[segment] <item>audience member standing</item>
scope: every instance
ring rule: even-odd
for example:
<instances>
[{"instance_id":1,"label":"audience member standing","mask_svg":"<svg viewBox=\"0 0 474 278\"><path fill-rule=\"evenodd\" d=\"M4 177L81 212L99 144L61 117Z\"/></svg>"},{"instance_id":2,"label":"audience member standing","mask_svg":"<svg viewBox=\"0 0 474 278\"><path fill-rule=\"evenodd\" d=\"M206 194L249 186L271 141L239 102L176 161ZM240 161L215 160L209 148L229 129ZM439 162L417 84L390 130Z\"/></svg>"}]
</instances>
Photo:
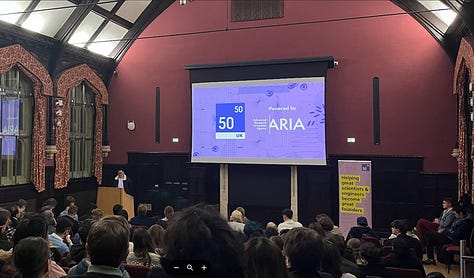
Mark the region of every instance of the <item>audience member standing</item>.
<instances>
[{"instance_id":1,"label":"audience member standing","mask_svg":"<svg viewBox=\"0 0 474 278\"><path fill-rule=\"evenodd\" d=\"M277 229L280 234L281 234L283 230L290 230L294 228L301 227L303 227L301 223L293 220L293 211L290 209L284 209L282 212L282 214L283 222L278 225Z\"/></svg>"}]
</instances>

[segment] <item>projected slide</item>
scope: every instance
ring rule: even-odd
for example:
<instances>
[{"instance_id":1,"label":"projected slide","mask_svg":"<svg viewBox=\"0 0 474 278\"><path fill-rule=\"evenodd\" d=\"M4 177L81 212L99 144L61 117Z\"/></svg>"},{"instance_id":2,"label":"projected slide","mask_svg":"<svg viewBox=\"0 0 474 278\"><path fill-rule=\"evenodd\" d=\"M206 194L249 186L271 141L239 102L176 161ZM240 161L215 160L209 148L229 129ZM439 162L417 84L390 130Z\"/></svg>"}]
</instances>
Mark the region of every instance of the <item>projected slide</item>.
<instances>
[{"instance_id":1,"label":"projected slide","mask_svg":"<svg viewBox=\"0 0 474 278\"><path fill-rule=\"evenodd\" d=\"M300 78L226 82L200 83L192 84L192 162L233 163L276 164L299 165L326 165L324 81L323 76L314 78Z\"/></svg>"}]
</instances>

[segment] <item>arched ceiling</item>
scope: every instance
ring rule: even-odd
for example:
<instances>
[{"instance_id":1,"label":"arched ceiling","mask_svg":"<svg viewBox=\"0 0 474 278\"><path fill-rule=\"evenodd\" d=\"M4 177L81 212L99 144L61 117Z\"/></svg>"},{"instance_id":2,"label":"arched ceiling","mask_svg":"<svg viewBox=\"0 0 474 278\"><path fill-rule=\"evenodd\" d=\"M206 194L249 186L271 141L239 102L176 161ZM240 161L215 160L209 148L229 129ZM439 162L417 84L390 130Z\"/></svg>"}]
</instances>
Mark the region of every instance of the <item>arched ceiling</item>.
<instances>
[{"instance_id":1,"label":"arched ceiling","mask_svg":"<svg viewBox=\"0 0 474 278\"><path fill-rule=\"evenodd\" d=\"M186 3L185 0L30 0L1 0L0 5L0 20L54 38L64 45L73 45L114 59L116 65L145 28L158 16L172 4ZM441 44L450 57L454 61L459 47L460 39L474 31L474 0L390 0L412 16Z\"/></svg>"}]
</instances>

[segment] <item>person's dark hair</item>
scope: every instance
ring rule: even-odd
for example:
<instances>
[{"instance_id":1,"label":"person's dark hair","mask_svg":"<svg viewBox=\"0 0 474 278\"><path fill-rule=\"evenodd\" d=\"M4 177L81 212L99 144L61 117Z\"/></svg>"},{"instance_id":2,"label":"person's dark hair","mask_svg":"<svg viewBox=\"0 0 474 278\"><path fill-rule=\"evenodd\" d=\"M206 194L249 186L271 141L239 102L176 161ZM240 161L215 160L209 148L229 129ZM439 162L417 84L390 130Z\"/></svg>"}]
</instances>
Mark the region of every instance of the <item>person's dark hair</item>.
<instances>
[{"instance_id":1,"label":"person's dark hair","mask_svg":"<svg viewBox=\"0 0 474 278\"><path fill-rule=\"evenodd\" d=\"M313 222L309 224L308 227L309 228L315 231L321 236L325 236L325 231L321 224L322 223L317 222Z\"/></svg>"},{"instance_id":2,"label":"person's dark hair","mask_svg":"<svg viewBox=\"0 0 474 278\"><path fill-rule=\"evenodd\" d=\"M129 216L127 210L123 209L119 211L118 215L123 217L124 219L128 221Z\"/></svg>"},{"instance_id":3,"label":"person's dark hair","mask_svg":"<svg viewBox=\"0 0 474 278\"><path fill-rule=\"evenodd\" d=\"M52 209L56 207L57 206L57 202L55 198L50 198L46 200L43 205L46 206L50 206L51 208Z\"/></svg>"},{"instance_id":4,"label":"person's dark hair","mask_svg":"<svg viewBox=\"0 0 474 278\"><path fill-rule=\"evenodd\" d=\"M75 198L72 196L69 195L65 197L65 207L67 207L76 202Z\"/></svg>"},{"instance_id":5,"label":"person's dark hair","mask_svg":"<svg viewBox=\"0 0 474 278\"><path fill-rule=\"evenodd\" d=\"M324 272L330 273L333 277L341 277L342 274L341 269L341 259L340 254L335 244L330 241L326 240L324 243L324 251L323 256L321 262L321 270Z\"/></svg>"},{"instance_id":6,"label":"person's dark hair","mask_svg":"<svg viewBox=\"0 0 474 278\"><path fill-rule=\"evenodd\" d=\"M442 273L438 272L431 272L427 274L426 277L427 278L446 278Z\"/></svg>"},{"instance_id":7,"label":"person's dark hair","mask_svg":"<svg viewBox=\"0 0 474 278\"><path fill-rule=\"evenodd\" d=\"M346 251L346 244L343 237L342 236L337 234L330 233L326 236L326 240L333 243L336 247L339 252L339 253L342 257L345 253Z\"/></svg>"},{"instance_id":8,"label":"person's dark hair","mask_svg":"<svg viewBox=\"0 0 474 278\"><path fill-rule=\"evenodd\" d=\"M146 216L147 212L147 208L144 204L140 204L137 209L138 215L141 216Z\"/></svg>"},{"instance_id":9,"label":"person's dark hair","mask_svg":"<svg viewBox=\"0 0 474 278\"><path fill-rule=\"evenodd\" d=\"M399 230L401 234L406 234L408 229L405 221L398 219L391 221L391 227L393 227Z\"/></svg>"},{"instance_id":10,"label":"person's dark hair","mask_svg":"<svg viewBox=\"0 0 474 278\"><path fill-rule=\"evenodd\" d=\"M133 243L133 253L134 251L136 257L145 259L145 261L144 265L146 266L150 266L151 264L151 258L149 254L148 255L149 252L154 253L155 251L155 245L151 236L147 230L143 228L139 228L134 230L132 241Z\"/></svg>"},{"instance_id":11,"label":"person's dark hair","mask_svg":"<svg viewBox=\"0 0 474 278\"><path fill-rule=\"evenodd\" d=\"M3 208L0 208L0 226L1 226L5 225L10 218L11 214L10 211Z\"/></svg>"},{"instance_id":12,"label":"person's dark hair","mask_svg":"<svg viewBox=\"0 0 474 278\"><path fill-rule=\"evenodd\" d=\"M86 219L80 226L78 230L78 234L81 242L82 244L86 244L88 235L92 225L98 221L95 219Z\"/></svg>"},{"instance_id":13,"label":"person's dark hair","mask_svg":"<svg viewBox=\"0 0 474 278\"><path fill-rule=\"evenodd\" d=\"M264 236L264 231L263 231L261 226L258 222L254 221L249 221L244 227L244 233L248 238L255 237Z\"/></svg>"},{"instance_id":14,"label":"person's dark hair","mask_svg":"<svg viewBox=\"0 0 474 278\"><path fill-rule=\"evenodd\" d=\"M71 229L72 225L73 225L71 220L66 217L59 217L57 220L56 229L56 233L61 234Z\"/></svg>"},{"instance_id":15,"label":"person's dark hair","mask_svg":"<svg viewBox=\"0 0 474 278\"><path fill-rule=\"evenodd\" d=\"M454 204L452 202L452 198L450 197L445 197L441 200L444 201L445 201L450 204Z\"/></svg>"},{"instance_id":16,"label":"person's dark hair","mask_svg":"<svg viewBox=\"0 0 474 278\"><path fill-rule=\"evenodd\" d=\"M319 213L321 214L317 214L315 217L316 222L319 222L320 219L325 217L330 218L326 213Z\"/></svg>"},{"instance_id":17,"label":"person's dark hair","mask_svg":"<svg viewBox=\"0 0 474 278\"><path fill-rule=\"evenodd\" d=\"M211 270L210 277L243 277L243 245L226 221L221 216L218 211L208 207L194 206L184 210L175 216L175 221L169 225L165 234L165 251L167 260L201 260L209 262L211 266Z\"/></svg>"},{"instance_id":18,"label":"person's dark hair","mask_svg":"<svg viewBox=\"0 0 474 278\"><path fill-rule=\"evenodd\" d=\"M293 211L290 209L287 208L283 210L281 214L284 215L285 215L289 218L292 219L293 215Z\"/></svg>"},{"instance_id":19,"label":"person's dark hair","mask_svg":"<svg viewBox=\"0 0 474 278\"><path fill-rule=\"evenodd\" d=\"M170 221L174 214L174 208L171 206L166 206L164 209L164 216Z\"/></svg>"},{"instance_id":20,"label":"person's dark hair","mask_svg":"<svg viewBox=\"0 0 474 278\"><path fill-rule=\"evenodd\" d=\"M21 277L26 278L41 277L41 274L48 272L48 260L50 256L50 250L47 242L43 238L37 237L28 237L19 241L15 246L13 252L13 257L16 270L21 274Z\"/></svg>"},{"instance_id":21,"label":"person's dark hair","mask_svg":"<svg viewBox=\"0 0 474 278\"><path fill-rule=\"evenodd\" d=\"M264 237L253 237L245 243L245 277L250 278L250 277L273 278L287 278L288 276L287 268L281 251L272 241Z\"/></svg>"},{"instance_id":22,"label":"person's dark hair","mask_svg":"<svg viewBox=\"0 0 474 278\"><path fill-rule=\"evenodd\" d=\"M99 219L103 217L103 211L100 209L98 208L96 208L92 210L91 213L91 217L94 218Z\"/></svg>"},{"instance_id":23,"label":"person's dark hair","mask_svg":"<svg viewBox=\"0 0 474 278\"><path fill-rule=\"evenodd\" d=\"M276 228L272 227L267 227L264 231L264 233L265 237L270 238L270 237L278 235L278 230Z\"/></svg>"},{"instance_id":24,"label":"person's dark hair","mask_svg":"<svg viewBox=\"0 0 474 278\"><path fill-rule=\"evenodd\" d=\"M320 264L323 252L323 242L322 237L317 234L314 230L307 228L293 228L285 234L284 240L285 242L283 250L283 253L287 258L290 265L291 269L303 274L313 274L319 271Z\"/></svg>"},{"instance_id":25,"label":"person's dark hair","mask_svg":"<svg viewBox=\"0 0 474 278\"><path fill-rule=\"evenodd\" d=\"M325 232L329 232L333 230L334 228L334 224L332 220L328 217L323 217L319 219L318 223L320 223Z\"/></svg>"},{"instance_id":26,"label":"person's dark hair","mask_svg":"<svg viewBox=\"0 0 474 278\"><path fill-rule=\"evenodd\" d=\"M11 206L9 210L12 217L17 217L18 212L19 214L19 209L18 205L13 205L15 206Z\"/></svg>"},{"instance_id":27,"label":"person's dark hair","mask_svg":"<svg viewBox=\"0 0 474 278\"><path fill-rule=\"evenodd\" d=\"M78 207L74 204L70 204L68 210L68 214L73 215L77 214L78 210Z\"/></svg>"},{"instance_id":28,"label":"person's dark hair","mask_svg":"<svg viewBox=\"0 0 474 278\"><path fill-rule=\"evenodd\" d=\"M28 206L28 202L24 199L19 199L17 202L17 206L21 208L22 207L26 207Z\"/></svg>"},{"instance_id":29,"label":"person's dark hair","mask_svg":"<svg viewBox=\"0 0 474 278\"><path fill-rule=\"evenodd\" d=\"M13 239L14 246L22 239L28 237L36 237L47 238L48 226L46 219L40 214L35 213L30 215L25 215L18 223L16 230L14 234Z\"/></svg>"},{"instance_id":30,"label":"person's dark hair","mask_svg":"<svg viewBox=\"0 0 474 278\"><path fill-rule=\"evenodd\" d=\"M369 264L378 263L380 262L381 254L381 250L374 243L368 242L363 242L360 247L361 256L366 260Z\"/></svg>"},{"instance_id":31,"label":"person's dark hair","mask_svg":"<svg viewBox=\"0 0 474 278\"><path fill-rule=\"evenodd\" d=\"M279 247L280 251L284 250L283 249L284 243L284 241L282 237L278 235L274 235L269 238L275 245Z\"/></svg>"},{"instance_id":32,"label":"person's dark hair","mask_svg":"<svg viewBox=\"0 0 474 278\"><path fill-rule=\"evenodd\" d=\"M466 208L463 206L455 206L453 209L456 213L466 215Z\"/></svg>"},{"instance_id":33,"label":"person's dark hair","mask_svg":"<svg viewBox=\"0 0 474 278\"><path fill-rule=\"evenodd\" d=\"M119 215L119 213L123 208L123 206L119 204L117 204L113 206L113 215Z\"/></svg>"},{"instance_id":34,"label":"person's dark hair","mask_svg":"<svg viewBox=\"0 0 474 278\"><path fill-rule=\"evenodd\" d=\"M148 230L152 238L154 244L156 248L161 249L163 248L164 242L164 238L165 232L164 228L160 225L156 224L153 224Z\"/></svg>"},{"instance_id":35,"label":"person's dark hair","mask_svg":"<svg viewBox=\"0 0 474 278\"><path fill-rule=\"evenodd\" d=\"M118 267L120 264L126 257L128 253L129 237L130 234L128 222L121 216L105 216L92 225L87 240L87 249L92 265L103 265L113 267Z\"/></svg>"}]
</instances>

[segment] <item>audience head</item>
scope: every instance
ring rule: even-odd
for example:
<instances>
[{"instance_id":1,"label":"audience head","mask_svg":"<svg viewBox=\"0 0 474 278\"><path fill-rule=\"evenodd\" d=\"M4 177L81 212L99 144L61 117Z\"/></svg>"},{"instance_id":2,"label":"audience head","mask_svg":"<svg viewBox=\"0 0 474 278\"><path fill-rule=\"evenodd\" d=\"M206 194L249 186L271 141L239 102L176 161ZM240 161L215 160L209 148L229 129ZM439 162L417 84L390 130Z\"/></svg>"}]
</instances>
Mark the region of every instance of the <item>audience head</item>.
<instances>
[{"instance_id":1,"label":"audience head","mask_svg":"<svg viewBox=\"0 0 474 278\"><path fill-rule=\"evenodd\" d=\"M40 237L46 239L48 234L48 225L46 219L42 215L34 213L36 214L26 215L20 220L18 224L15 232L13 238L13 242L15 246L21 239L28 237Z\"/></svg>"},{"instance_id":2,"label":"audience head","mask_svg":"<svg viewBox=\"0 0 474 278\"><path fill-rule=\"evenodd\" d=\"M283 251L284 241L282 237L278 235L274 235L269 238L280 250L281 251Z\"/></svg>"},{"instance_id":3,"label":"audience head","mask_svg":"<svg viewBox=\"0 0 474 278\"><path fill-rule=\"evenodd\" d=\"M269 227L267 224L267 228L264 231L264 233L265 237L270 238L270 237L279 235L278 232L277 228L275 227L271 227L273 226Z\"/></svg>"},{"instance_id":4,"label":"audience head","mask_svg":"<svg viewBox=\"0 0 474 278\"><path fill-rule=\"evenodd\" d=\"M398 219L397 219L391 222L391 224L392 234L397 235L402 234L406 234L407 232L407 226L405 221Z\"/></svg>"},{"instance_id":5,"label":"audience head","mask_svg":"<svg viewBox=\"0 0 474 278\"><path fill-rule=\"evenodd\" d=\"M466 215L466 208L463 206L457 206L455 207L454 208L455 216L458 218Z\"/></svg>"},{"instance_id":6,"label":"audience head","mask_svg":"<svg viewBox=\"0 0 474 278\"><path fill-rule=\"evenodd\" d=\"M78 207L74 204L70 204L68 210L68 214L69 216L73 216L77 215L78 211Z\"/></svg>"},{"instance_id":7,"label":"audience head","mask_svg":"<svg viewBox=\"0 0 474 278\"><path fill-rule=\"evenodd\" d=\"M253 237L245 243L245 277L277 278L284 278L288 277L287 268L281 251L270 239L263 237Z\"/></svg>"},{"instance_id":8,"label":"audience head","mask_svg":"<svg viewBox=\"0 0 474 278\"><path fill-rule=\"evenodd\" d=\"M147 209L146 205L142 204L140 204L137 209L138 215L143 217L146 216L147 213Z\"/></svg>"},{"instance_id":9,"label":"audience head","mask_svg":"<svg viewBox=\"0 0 474 278\"><path fill-rule=\"evenodd\" d=\"M243 277L243 246L224 218L214 209L208 207L194 206L185 209L175 217L175 221L168 226L165 236L165 246L166 260L203 260L209 262L212 267L210 277Z\"/></svg>"},{"instance_id":10,"label":"audience head","mask_svg":"<svg viewBox=\"0 0 474 278\"><path fill-rule=\"evenodd\" d=\"M11 207L10 208L9 212L10 210L11 217L19 218L21 217L21 213L18 206L16 205L15 205Z\"/></svg>"},{"instance_id":11,"label":"audience head","mask_svg":"<svg viewBox=\"0 0 474 278\"><path fill-rule=\"evenodd\" d=\"M134 230L132 241L133 243L133 250L135 254L139 256L144 257L146 253L151 252L155 252L155 246L153 242L153 240L150 234L147 229L141 228L139 228Z\"/></svg>"},{"instance_id":12,"label":"audience head","mask_svg":"<svg viewBox=\"0 0 474 278\"><path fill-rule=\"evenodd\" d=\"M282 213L281 213L284 220L291 219L293 218L293 211L290 209L287 208L283 210Z\"/></svg>"},{"instance_id":13,"label":"audience head","mask_svg":"<svg viewBox=\"0 0 474 278\"><path fill-rule=\"evenodd\" d=\"M87 238L92 225L98 220L94 219L86 219L80 226L78 230L78 234L80 239L80 242L85 245L87 241Z\"/></svg>"},{"instance_id":14,"label":"audience head","mask_svg":"<svg viewBox=\"0 0 474 278\"><path fill-rule=\"evenodd\" d=\"M264 231L263 231L261 226L258 222L254 221L249 221L244 227L244 234L249 238L262 236L264 235Z\"/></svg>"},{"instance_id":15,"label":"audience head","mask_svg":"<svg viewBox=\"0 0 474 278\"><path fill-rule=\"evenodd\" d=\"M164 216L169 220L171 220L173 217L174 213L174 209L173 207L168 205L164 209Z\"/></svg>"},{"instance_id":16,"label":"audience head","mask_svg":"<svg viewBox=\"0 0 474 278\"><path fill-rule=\"evenodd\" d=\"M368 225L368 221L366 217L362 216L358 217L357 218L357 225L365 227L369 226Z\"/></svg>"},{"instance_id":17,"label":"audience head","mask_svg":"<svg viewBox=\"0 0 474 278\"><path fill-rule=\"evenodd\" d=\"M57 206L57 202L55 198L50 198L46 200L43 205L46 206L48 206L52 209L50 210L55 210L53 209Z\"/></svg>"},{"instance_id":18,"label":"audience head","mask_svg":"<svg viewBox=\"0 0 474 278\"><path fill-rule=\"evenodd\" d=\"M17 202L18 210L19 208L20 213L24 213L25 212L28 205L28 202L27 201L23 199L19 199Z\"/></svg>"},{"instance_id":19,"label":"audience head","mask_svg":"<svg viewBox=\"0 0 474 278\"><path fill-rule=\"evenodd\" d=\"M240 207L235 208L237 209L234 209L242 213L242 216L245 217L245 214L246 212L244 208L239 206Z\"/></svg>"},{"instance_id":20,"label":"audience head","mask_svg":"<svg viewBox=\"0 0 474 278\"><path fill-rule=\"evenodd\" d=\"M65 197L65 207L69 207L70 205L75 204L76 201L74 197L69 195Z\"/></svg>"},{"instance_id":21,"label":"audience head","mask_svg":"<svg viewBox=\"0 0 474 278\"><path fill-rule=\"evenodd\" d=\"M352 238L348 240L346 244L347 246L347 248L349 248L353 250L355 250L360 249L361 243L360 239L354 238Z\"/></svg>"},{"instance_id":22,"label":"audience head","mask_svg":"<svg viewBox=\"0 0 474 278\"><path fill-rule=\"evenodd\" d=\"M314 230L307 228L293 228L286 233L284 238L285 244L284 242L283 254L285 255L288 266L293 270L303 274L313 274L320 270L319 268L323 252L323 242L322 237L317 234Z\"/></svg>"},{"instance_id":23,"label":"audience head","mask_svg":"<svg viewBox=\"0 0 474 278\"><path fill-rule=\"evenodd\" d=\"M43 277L44 274L48 272L48 260L50 257L50 250L47 242L43 238L39 237L28 237L19 241L15 246L13 252L13 258L15 266L17 272L21 273L21 277Z\"/></svg>"},{"instance_id":24,"label":"audience head","mask_svg":"<svg viewBox=\"0 0 474 278\"><path fill-rule=\"evenodd\" d=\"M446 209L452 207L452 198L448 197L445 197L444 199L443 197L442 204L443 209Z\"/></svg>"},{"instance_id":25,"label":"audience head","mask_svg":"<svg viewBox=\"0 0 474 278\"><path fill-rule=\"evenodd\" d=\"M96 208L92 210L91 213L91 217L94 218L99 219L103 217L103 211L100 209Z\"/></svg>"},{"instance_id":26,"label":"audience head","mask_svg":"<svg viewBox=\"0 0 474 278\"><path fill-rule=\"evenodd\" d=\"M361 256L370 264L378 263L380 262L381 252L380 248L377 247L374 243L368 242L363 242L360 247Z\"/></svg>"},{"instance_id":27,"label":"audience head","mask_svg":"<svg viewBox=\"0 0 474 278\"><path fill-rule=\"evenodd\" d=\"M119 215L119 213L123 208L123 206L119 204L117 204L113 206L113 215Z\"/></svg>"},{"instance_id":28,"label":"audience head","mask_svg":"<svg viewBox=\"0 0 474 278\"><path fill-rule=\"evenodd\" d=\"M266 226L266 228L272 228L277 229L277 224L273 222L268 222Z\"/></svg>"},{"instance_id":29,"label":"audience head","mask_svg":"<svg viewBox=\"0 0 474 278\"><path fill-rule=\"evenodd\" d=\"M320 223L323 230L327 233L333 230L334 228L334 224L332 220L328 217L323 217L319 219L318 223Z\"/></svg>"},{"instance_id":30,"label":"audience head","mask_svg":"<svg viewBox=\"0 0 474 278\"><path fill-rule=\"evenodd\" d=\"M235 210L231 213L230 217L230 221L233 222L243 223L243 216L241 212L237 210Z\"/></svg>"},{"instance_id":31,"label":"audience head","mask_svg":"<svg viewBox=\"0 0 474 278\"><path fill-rule=\"evenodd\" d=\"M103 265L113 267L118 267L124 259L125 260L128 254L128 249L130 232L128 223L122 216L105 216L92 225L88 235L86 248L88 252L92 265Z\"/></svg>"},{"instance_id":32,"label":"audience head","mask_svg":"<svg viewBox=\"0 0 474 278\"><path fill-rule=\"evenodd\" d=\"M129 217L127 210L123 209L119 211L118 214L118 215L123 217L124 219L128 221Z\"/></svg>"},{"instance_id":33,"label":"audience head","mask_svg":"<svg viewBox=\"0 0 474 278\"><path fill-rule=\"evenodd\" d=\"M313 222L309 224L308 227L309 228L317 232L319 235L324 237L325 235L325 231L321 224L322 223L317 222Z\"/></svg>"},{"instance_id":34,"label":"audience head","mask_svg":"<svg viewBox=\"0 0 474 278\"><path fill-rule=\"evenodd\" d=\"M345 253L346 247L346 243L344 242L344 238L340 235L331 233L326 236L326 240L333 243L336 247L339 252L339 253L342 257Z\"/></svg>"},{"instance_id":35,"label":"audience head","mask_svg":"<svg viewBox=\"0 0 474 278\"><path fill-rule=\"evenodd\" d=\"M56 234L68 234L70 231L71 230L72 224L71 220L67 217L60 217L57 219L56 230Z\"/></svg>"},{"instance_id":36,"label":"audience head","mask_svg":"<svg viewBox=\"0 0 474 278\"><path fill-rule=\"evenodd\" d=\"M0 208L0 226L4 226L4 227L8 226L10 222L10 218L11 214L10 211L3 208Z\"/></svg>"},{"instance_id":37,"label":"audience head","mask_svg":"<svg viewBox=\"0 0 474 278\"><path fill-rule=\"evenodd\" d=\"M164 244L164 238L165 232L164 228L160 225L156 224L153 224L148 230L152 238L154 244L156 248L162 248Z\"/></svg>"}]
</instances>

